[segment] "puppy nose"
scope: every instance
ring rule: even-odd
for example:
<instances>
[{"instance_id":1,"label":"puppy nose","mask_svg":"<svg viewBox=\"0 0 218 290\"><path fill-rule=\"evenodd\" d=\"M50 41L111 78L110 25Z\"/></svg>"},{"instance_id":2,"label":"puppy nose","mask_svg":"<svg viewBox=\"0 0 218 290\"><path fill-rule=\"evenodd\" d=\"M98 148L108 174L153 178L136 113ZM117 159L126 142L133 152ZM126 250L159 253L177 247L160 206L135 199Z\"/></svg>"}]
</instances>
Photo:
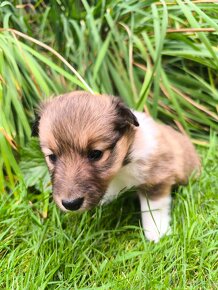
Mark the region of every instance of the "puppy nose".
<instances>
[{"instance_id":1,"label":"puppy nose","mask_svg":"<svg viewBox=\"0 0 218 290\"><path fill-rule=\"evenodd\" d=\"M82 198L78 198L71 201L63 200L62 201L62 205L67 209L72 211L76 211L77 210L81 207L84 200L83 196Z\"/></svg>"}]
</instances>

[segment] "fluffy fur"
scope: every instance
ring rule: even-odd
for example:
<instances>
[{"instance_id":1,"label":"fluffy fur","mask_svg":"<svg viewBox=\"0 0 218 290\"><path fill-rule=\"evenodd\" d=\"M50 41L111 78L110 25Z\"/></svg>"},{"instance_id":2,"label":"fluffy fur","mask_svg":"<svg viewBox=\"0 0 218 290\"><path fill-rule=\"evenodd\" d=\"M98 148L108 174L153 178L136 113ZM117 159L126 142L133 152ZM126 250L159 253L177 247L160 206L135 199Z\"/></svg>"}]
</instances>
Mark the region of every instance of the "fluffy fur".
<instances>
[{"instance_id":1,"label":"fluffy fur","mask_svg":"<svg viewBox=\"0 0 218 290\"><path fill-rule=\"evenodd\" d=\"M134 112L129 109L117 98L105 95L93 95L86 92L77 91L57 97L43 104L40 111L39 124L39 137L42 150L52 177L53 191L53 197L58 206L63 210L69 209L68 204L72 205L71 210L83 211L112 200L123 190L133 187L137 187L141 205L143 229L148 240L157 242L163 235L169 231L171 198L170 194L172 186L176 184L185 184L192 173L200 170L200 162L195 150L188 137L167 126L158 123L144 113ZM93 154L97 154L101 153L100 158L93 158Z\"/></svg>"}]
</instances>

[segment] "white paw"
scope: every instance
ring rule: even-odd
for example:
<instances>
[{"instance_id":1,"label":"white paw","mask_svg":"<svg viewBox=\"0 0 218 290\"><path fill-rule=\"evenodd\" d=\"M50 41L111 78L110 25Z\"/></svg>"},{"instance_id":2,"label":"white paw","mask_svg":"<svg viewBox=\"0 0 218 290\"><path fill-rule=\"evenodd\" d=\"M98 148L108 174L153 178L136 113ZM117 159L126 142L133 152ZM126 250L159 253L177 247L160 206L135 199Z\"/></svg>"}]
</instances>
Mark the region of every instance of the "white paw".
<instances>
[{"instance_id":1,"label":"white paw","mask_svg":"<svg viewBox=\"0 0 218 290\"><path fill-rule=\"evenodd\" d=\"M160 238L160 235L157 231L153 230L145 230L147 229L144 230L145 236L147 239L147 240L152 241L156 243L159 242Z\"/></svg>"},{"instance_id":2,"label":"white paw","mask_svg":"<svg viewBox=\"0 0 218 290\"><path fill-rule=\"evenodd\" d=\"M170 235L172 231L170 226L166 226L166 227L160 229L160 231L157 230L157 227L156 229L154 225L154 228L150 229L144 229L144 233L146 237L149 241L152 241L156 243L159 242L159 241L162 237L166 235Z\"/></svg>"},{"instance_id":3,"label":"white paw","mask_svg":"<svg viewBox=\"0 0 218 290\"><path fill-rule=\"evenodd\" d=\"M170 206L171 198L170 196L154 201L145 199L143 196L140 196L141 205L142 217L142 223L144 231L144 233L146 237L149 241L153 241L156 243L166 234L170 234Z\"/></svg>"}]
</instances>

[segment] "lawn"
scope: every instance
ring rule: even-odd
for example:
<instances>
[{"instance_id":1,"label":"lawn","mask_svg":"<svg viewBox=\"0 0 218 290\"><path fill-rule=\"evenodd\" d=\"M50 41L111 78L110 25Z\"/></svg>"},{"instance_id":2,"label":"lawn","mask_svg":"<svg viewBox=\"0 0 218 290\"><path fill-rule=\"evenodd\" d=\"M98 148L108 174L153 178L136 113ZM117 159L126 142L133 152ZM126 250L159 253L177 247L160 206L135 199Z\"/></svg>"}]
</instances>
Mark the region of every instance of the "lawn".
<instances>
[{"instance_id":1,"label":"lawn","mask_svg":"<svg viewBox=\"0 0 218 290\"><path fill-rule=\"evenodd\" d=\"M218 289L218 151L218 77L218 4L214 1L180 1L121 0L77 1L70 0L30 1L13 0L0 2L0 229L0 289L110 289L114 290L145 289ZM31 137L31 127L34 120L34 113L40 101L50 96L76 89L81 89L120 96L129 106L150 113L154 118L189 134L202 159L202 174L197 180L191 180L187 186L178 188L173 194L172 217L172 234L163 238L156 244L146 241L141 228L139 202L133 190L124 194L110 204L79 215L61 213L52 200L50 180L37 139Z\"/></svg>"},{"instance_id":2,"label":"lawn","mask_svg":"<svg viewBox=\"0 0 218 290\"><path fill-rule=\"evenodd\" d=\"M214 137L208 150L200 150L203 161L203 172L198 181L191 181L187 187L181 188L174 193L172 227L172 235L163 238L158 244L145 241L140 225L140 213L139 204L133 192L122 196L111 204L80 215L64 214L50 201L47 216L43 218L43 207L45 195L40 194L34 202L30 202L30 192L28 195L25 185L20 184L15 190L16 199L12 194L1 194L0 251L1 258L0 263L0 289L147 289L216 289L218 285L218 241L217 218L218 166L217 141Z\"/></svg>"}]
</instances>

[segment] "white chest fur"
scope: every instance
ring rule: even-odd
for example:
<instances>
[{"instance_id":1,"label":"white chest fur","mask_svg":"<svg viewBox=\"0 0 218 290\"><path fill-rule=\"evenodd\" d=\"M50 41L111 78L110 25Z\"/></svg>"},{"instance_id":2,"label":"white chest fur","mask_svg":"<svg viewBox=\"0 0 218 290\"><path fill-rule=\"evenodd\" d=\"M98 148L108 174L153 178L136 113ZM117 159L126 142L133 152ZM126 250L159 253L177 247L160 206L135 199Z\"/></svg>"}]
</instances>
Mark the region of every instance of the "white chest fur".
<instances>
[{"instance_id":1,"label":"white chest fur","mask_svg":"<svg viewBox=\"0 0 218 290\"><path fill-rule=\"evenodd\" d=\"M133 141L132 149L130 155L131 162L125 166L121 168L117 174L111 182L101 202L101 204L107 203L117 197L120 192L125 189L130 189L130 188L138 186L143 183L145 177L144 172L144 168L141 166L139 161L143 160L144 161L154 153L157 147L157 142L156 138L157 132L155 124L153 120L144 113L134 112L136 116L139 123L139 127L137 129L134 142Z\"/></svg>"}]
</instances>

